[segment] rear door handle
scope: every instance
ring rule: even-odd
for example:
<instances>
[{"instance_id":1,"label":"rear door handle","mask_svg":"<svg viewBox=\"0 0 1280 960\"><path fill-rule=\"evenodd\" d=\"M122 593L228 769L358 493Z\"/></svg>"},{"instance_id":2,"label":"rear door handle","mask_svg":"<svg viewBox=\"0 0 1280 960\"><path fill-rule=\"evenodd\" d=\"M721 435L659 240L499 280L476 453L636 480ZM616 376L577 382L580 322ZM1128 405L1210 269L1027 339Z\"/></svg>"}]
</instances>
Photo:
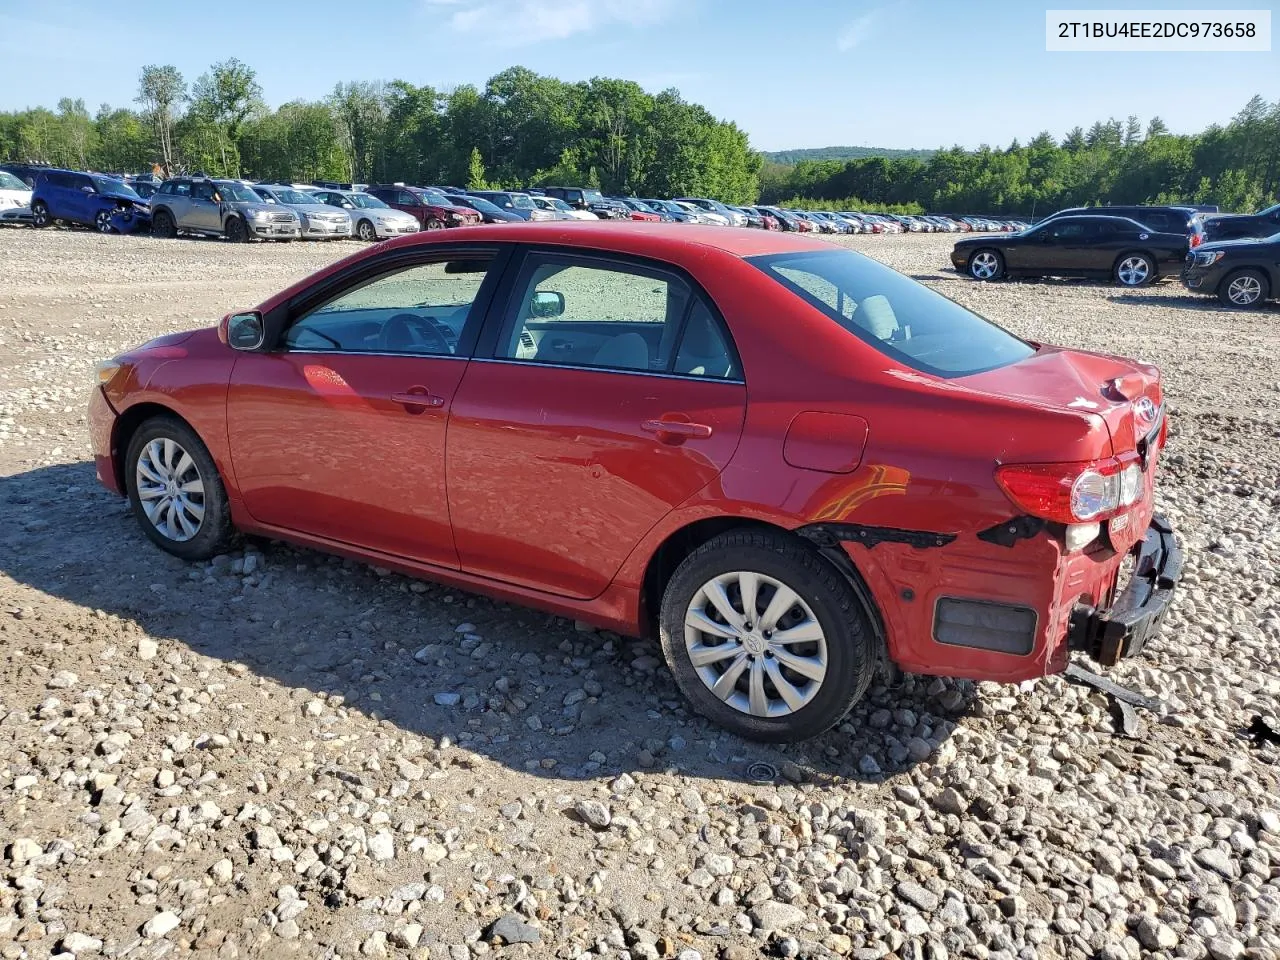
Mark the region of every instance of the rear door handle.
<instances>
[{"instance_id":1,"label":"rear door handle","mask_svg":"<svg viewBox=\"0 0 1280 960\"><path fill-rule=\"evenodd\" d=\"M408 413L419 414L430 408L441 408L444 404L444 398L430 393L425 387L415 386L404 392L391 394L392 401L405 407Z\"/></svg>"},{"instance_id":2,"label":"rear door handle","mask_svg":"<svg viewBox=\"0 0 1280 960\"><path fill-rule=\"evenodd\" d=\"M657 434L661 440L664 436L674 438L681 438L706 439L712 436L713 430L710 425L685 421L657 419L643 421L640 428L646 432Z\"/></svg>"}]
</instances>

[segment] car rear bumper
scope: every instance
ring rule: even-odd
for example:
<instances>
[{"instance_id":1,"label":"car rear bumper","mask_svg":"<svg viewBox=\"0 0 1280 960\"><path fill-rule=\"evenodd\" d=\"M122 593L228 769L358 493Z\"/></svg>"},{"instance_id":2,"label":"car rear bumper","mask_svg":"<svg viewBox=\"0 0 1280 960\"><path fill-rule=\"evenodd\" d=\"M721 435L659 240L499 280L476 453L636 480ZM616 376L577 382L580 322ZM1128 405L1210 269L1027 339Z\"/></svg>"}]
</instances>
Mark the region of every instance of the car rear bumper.
<instances>
[{"instance_id":1,"label":"car rear bumper","mask_svg":"<svg viewBox=\"0 0 1280 960\"><path fill-rule=\"evenodd\" d=\"M1113 665L1122 659L1140 654L1150 638L1159 632L1182 574L1183 554L1176 541L1172 526L1161 515L1154 515L1143 539L1135 548L1135 564L1132 578L1108 610L1098 610L1086 604L1078 604L1072 612L1068 635L1069 649L1082 651L1102 665Z\"/></svg>"},{"instance_id":2,"label":"car rear bumper","mask_svg":"<svg viewBox=\"0 0 1280 960\"><path fill-rule=\"evenodd\" d=\"M102 485L119 496L124 494L117 479L112 452L112 441L117 415L107 399L101 387L94 386L89 397L88 421L91 446L97 478Z\"/></svg>"}]
</instances>

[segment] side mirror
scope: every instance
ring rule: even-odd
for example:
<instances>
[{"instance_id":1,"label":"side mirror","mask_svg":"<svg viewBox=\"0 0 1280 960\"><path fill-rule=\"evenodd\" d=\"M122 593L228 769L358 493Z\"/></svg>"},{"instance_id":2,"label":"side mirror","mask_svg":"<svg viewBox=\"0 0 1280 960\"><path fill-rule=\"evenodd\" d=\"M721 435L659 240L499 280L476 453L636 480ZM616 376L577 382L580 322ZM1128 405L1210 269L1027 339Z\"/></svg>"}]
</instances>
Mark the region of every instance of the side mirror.
<instances>
[{"instance_id":1,"label":"side mirror","mask_svg":"<svg viewBox=\"0 0 1280 960\"><path fill-rule=\"evenodd\" d=\"M224 318L219 327L220 339L233 349L244 351L254 351L262 348L265 337L265 328L261 314L254 312L231 314Z\"/></svg>"},{"instance_id":2,"label":"side mirror","mask_svg":"<svg viewBox=\"0 0 1280 960\"><path fill-rule=\"evenodd\" d=\"M565 310L565 298L562 293L554 291L538 291L533 294L530 303L530 317L537 319L546 319L562 316Z\"/></svg>"},{"instance_id":3,"label":"side mirror","mask_svg":"<svg viewBox=\"0 0 1280 960\"><path fill-rule=\"evenodd\" d=\"M92 186L85 185L80 188L82 192L88 194L92 194L95 192Z\"/></svg>"}]
</instances>

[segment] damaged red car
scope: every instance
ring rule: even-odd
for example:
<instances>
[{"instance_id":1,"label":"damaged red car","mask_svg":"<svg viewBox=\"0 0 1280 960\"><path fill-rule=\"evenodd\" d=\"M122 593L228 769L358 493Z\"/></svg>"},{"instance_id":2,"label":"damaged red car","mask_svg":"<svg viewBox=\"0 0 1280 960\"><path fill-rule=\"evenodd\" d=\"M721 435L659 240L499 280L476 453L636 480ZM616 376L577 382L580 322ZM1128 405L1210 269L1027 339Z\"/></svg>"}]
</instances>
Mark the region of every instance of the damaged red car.
<instances>
[{"instance_id":1,"label":"damaged red car","mask_svg":"<svg viewBox=\"0 0 1280 960\"><path fill-rule=\"evenodd\" d=\"M1170 526L1153 509L1153 487L1167 428L1159 371L1136 361L1026 341L876 261L823 242L777 232L564 222L414 234L360 252L213 327L160 338L101 365L89 412L99 479L129 501L146 537L176 556L198 561L230 547L237 532L279 538L554 612L629 635L657 635L677 684L699 712L744 737L788 741L813 736L841 720L885 663L916 673L1015 682L1063 670L1074 650L1106 665L1136 654L1159 628L1178 581L1182 557Z\"/></svg>"}]
</instances>

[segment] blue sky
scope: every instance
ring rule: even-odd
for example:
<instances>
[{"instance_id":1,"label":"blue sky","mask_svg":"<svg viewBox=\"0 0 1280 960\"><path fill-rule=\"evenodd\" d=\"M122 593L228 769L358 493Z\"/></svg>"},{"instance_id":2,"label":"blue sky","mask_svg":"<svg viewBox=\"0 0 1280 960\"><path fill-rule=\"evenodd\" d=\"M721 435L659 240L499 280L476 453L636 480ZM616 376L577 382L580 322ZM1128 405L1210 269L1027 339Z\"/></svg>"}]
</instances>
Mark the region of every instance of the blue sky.
<instances>
[{"instance_id":1,"label":"blue sky","mask_svg":"<svg viewBox=\"0 0 1280 960\"><path fill-rule=\"evenodd\" d=\"M144 63L174 63L191 82L213 62L234 55L255 68L269 104L323 97L338 81L399 79L442 87L477 84L514 63L571 81L601 75L633 79L654 92L669 86L744 128L759 150L842 144L895 147L1003 145L1047 129L1056 135L1099 118L1160 115L1175 132L1195 132L1212 122L1225 122L1253 93L1280 100L1280 53L1049 53L1044 50L1044 10L1074 6L1067 0L1037 3L1024 0L395 0L364 5L345 0L221 0L212 6L133 0L108 10L92 0L45 0L0 6L0 110L55 104L62 95L84 99L92 112L103 102L127 106L135 95L138 72ZM1140 7L1207 9L1211 2L1148 1Z\"/></svg>"}]
</instances>

